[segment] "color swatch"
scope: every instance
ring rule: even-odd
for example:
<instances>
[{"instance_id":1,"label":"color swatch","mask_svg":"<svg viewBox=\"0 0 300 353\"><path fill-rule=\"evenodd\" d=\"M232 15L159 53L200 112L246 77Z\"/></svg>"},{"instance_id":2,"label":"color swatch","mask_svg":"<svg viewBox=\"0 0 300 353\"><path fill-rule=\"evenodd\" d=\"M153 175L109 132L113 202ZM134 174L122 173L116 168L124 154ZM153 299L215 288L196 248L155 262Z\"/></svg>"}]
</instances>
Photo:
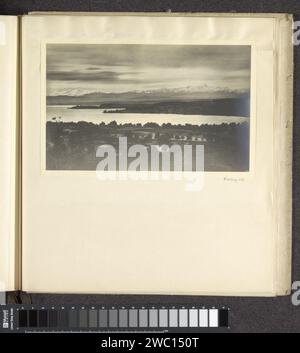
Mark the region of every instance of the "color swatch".
<instances>
[{"instance_id":1,"label":"color swatch","mask_svg":"<svg viewBox=\"0 0 300 353\"><path fill-rule=\"evenodd\" d=\"M78 307L64 308L51 308L33 309L21 308L18 312L18 321L17 326L21 329L33 329L88 330L158 330L200 328L209 328L228 327L228 309L204 308L153 308L155 307L147 308L98 308L94 307L88 308L84 307L76 308Z\"/></svg>"}]
</instances>

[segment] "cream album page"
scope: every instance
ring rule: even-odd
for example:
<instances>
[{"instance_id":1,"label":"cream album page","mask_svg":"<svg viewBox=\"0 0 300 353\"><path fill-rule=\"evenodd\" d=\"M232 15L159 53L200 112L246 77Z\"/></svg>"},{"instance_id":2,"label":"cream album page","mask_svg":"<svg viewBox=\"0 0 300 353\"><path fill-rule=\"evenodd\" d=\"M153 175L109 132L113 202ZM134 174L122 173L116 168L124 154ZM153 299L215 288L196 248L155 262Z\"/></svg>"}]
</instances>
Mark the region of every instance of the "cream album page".
<instances>
[{"instance_id":1,"label":"cream album page","mask_svg":"<svg viewBox=\"0 0 300 353\"><path fill-rule=\"evenodd\" d=\"M238 295L269 296L288 293L290 283L289 177L285 169L289 160L289 129L281 129L292 114L279 115L277 107L287 105L285 77L291 76L290 18L285 16L173 15L37 15L22 18L22 289L31 292ZM279 190L285 190L285 194L278 196ZM282 146L275 148L275 139ZM280 163L281 174L276 172Z\"/></svg>"},{"instance_id":2,"label":"cream album page","mask_svg":"<svg viewBox=\"0 0 300 353\"><path fill-rule=\"evenodd\" d=\"M0 291L11 291L16 289L16 262L17 258L16 254L17 220L17 212L16 192L17 180L16 155L17 143L16 139L17 129L17 77L18 29L18 21L17 17L11 16L0 16L0 159L1 163L0 174L0 195L1 199L0 204Z\"/></svg>"}]
</instances>

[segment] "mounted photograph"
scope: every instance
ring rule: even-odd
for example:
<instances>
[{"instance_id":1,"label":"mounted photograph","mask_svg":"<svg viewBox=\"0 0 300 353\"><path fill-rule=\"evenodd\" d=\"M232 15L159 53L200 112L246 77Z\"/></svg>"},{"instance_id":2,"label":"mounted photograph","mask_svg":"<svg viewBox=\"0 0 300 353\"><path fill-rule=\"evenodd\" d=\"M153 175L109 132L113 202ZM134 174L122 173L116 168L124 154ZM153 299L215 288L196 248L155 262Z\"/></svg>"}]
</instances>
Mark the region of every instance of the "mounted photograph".
<instances>
[{"instance_id":1,"label":"mounted photograph","mask_svg":"<svg viewBox=\"0 0 300 353\"><path fill-rule=\"evenodd\" d=\"M128 147L141 144L149 152L154 145L160 150L163 145L171 150L173 146L204 145L204 172L249 172L250 141L251 71L251 45L129 44L99 44L47 43L46 48L46 113L45 170L55 170L94 171L100 161L95 152L99 146L114 146L118 159L120 155L119 148L120 138L126 137ZM193 160L190 169L195 170L197 160ZM171 171L175 165L171 162Z\"/></svg>"}]
</instances>

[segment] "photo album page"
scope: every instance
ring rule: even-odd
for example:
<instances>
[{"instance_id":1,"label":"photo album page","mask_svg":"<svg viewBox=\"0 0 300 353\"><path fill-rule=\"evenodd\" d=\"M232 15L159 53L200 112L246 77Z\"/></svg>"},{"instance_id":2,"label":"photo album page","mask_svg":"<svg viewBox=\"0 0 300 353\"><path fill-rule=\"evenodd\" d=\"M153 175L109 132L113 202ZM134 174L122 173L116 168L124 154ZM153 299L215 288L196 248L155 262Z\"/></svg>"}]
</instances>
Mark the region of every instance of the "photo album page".
<instances>
[{"instance_id":1,"label":"photo album page","mask_svg":"<svg viewBox=\"0 0 300 353\"><path fill-rule=\"evenodd\" d=\"M285 16L145 14L57 15L32 14L22 19L22 290L32 292L217 295L271 296L287 294L290 286L290 167L291 114L289 98L291 67L291 19Z\"/></svg>"}]
</instances>

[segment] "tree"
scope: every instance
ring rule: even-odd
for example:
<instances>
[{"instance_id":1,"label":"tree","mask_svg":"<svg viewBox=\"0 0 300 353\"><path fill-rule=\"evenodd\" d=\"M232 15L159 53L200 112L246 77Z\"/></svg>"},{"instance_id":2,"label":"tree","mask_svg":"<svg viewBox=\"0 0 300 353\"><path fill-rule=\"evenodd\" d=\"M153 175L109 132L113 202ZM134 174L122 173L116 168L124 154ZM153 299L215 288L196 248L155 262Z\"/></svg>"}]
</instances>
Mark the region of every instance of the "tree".
<instances>
[{"instance_id":1,"label":"tree","mask_svg":"<svg viewBox=\"0 0 300 353\"><path fill-rule=\"evenodd\" d=\"M115 121L111 121L108 125L109 127L113 127L114 128L118 126L116 125L118 125L116 121L114 120Z\"/></svg>"}]
</instances>

